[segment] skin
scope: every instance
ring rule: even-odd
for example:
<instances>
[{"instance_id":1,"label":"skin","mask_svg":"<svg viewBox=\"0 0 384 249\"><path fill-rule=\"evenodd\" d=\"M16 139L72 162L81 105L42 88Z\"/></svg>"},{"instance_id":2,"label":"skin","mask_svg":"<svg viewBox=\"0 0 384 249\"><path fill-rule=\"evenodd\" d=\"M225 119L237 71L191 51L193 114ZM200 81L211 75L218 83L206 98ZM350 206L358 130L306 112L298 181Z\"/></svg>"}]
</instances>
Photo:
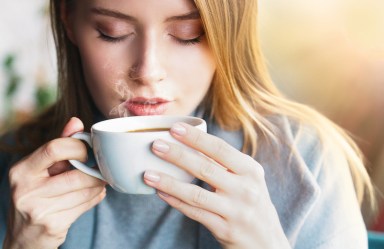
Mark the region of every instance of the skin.
<instances>
[{"instance_id":1,"label":"skin","mask_svg":"<svg viewBox=\"0 0 384 249\"><path fill-rule=\"evenodd\" d=\"M110 1L94 0L78 1L75 9L66 23L72 41L78 46L81 56L85 78L90 92L99 110L107 117L134 115L124 108L124 104L127 100L137 97L166 99L168 102L164 115L176 114L185 115L190 114L203 99L211 83L215 69L215 64L206 40L202 24L195 6L188 0L177 1L173 0L158 1L154 0L138 1L132 0L128 1L116 0ZM185 15L195 11L196 15L180 21L174 17ZM122 15L129 16L130 18L121 17Z\"/></svg>"},{"instance_id":2,"label":"skin","mask_svg":"<svg viewBox=\"0 0 384 249\"><path fill-rule=\"evenodd\" d=\"M73 159L84 161L86 157L86 148L83 143L76 139L68 138L72 134L83 130L83 124L78 118L72 118L65 127L61 137L47 143L33 153L12 166L9 175L12 197L12 201L4 245L3 249L32 248L56 248L63 243L70 226L82 214L102 201L105 196L105 182L89 176L78 170L69 170L69 165L66 160Z\"/></svg>"},{"instance_id":3,"label":"skin","mask_svg":"<svg viewBox=\"0 0 384 249\"><path fill-rule=\"evenodd\" d=\"M187 115L194 110L206 94L215 71L215 65L199 18L181 20L172 18L197 10L191 1L185 0L107 0L85 0L76 2L75 10L63 16L63 22L66 27L68 36L80 51L86 82L96 105L106 117L117 117L122 113L132 115L123 104L133 96L166 98L170 100L163 114L172 115ZM153 143L152 152L158 156L184 169L212 186L213 192L192 184L180 182L161 172L147 171L144 175L145 183L157 189L159 197L173 207L208 228L224 248L290 248L269 195L262 166L249 156L240 152L222 140L183 123L177 123L170 130L171 135L181 142L201 153L193 153L177 145L158 140ZM83 130L83 124L78 118L72 118L63 130L62 137L49 142L13 166L9 174L12 194L11 213L4 248L56 248L63 243L71 225L82 214L99 203L105 196L105 183L97 179L75 170L68 171L68 159L85 160L87 156L83 143L68 136ZM108 16L90 11L95 7L116 11L133 17L135 21ZM117 112L110 112L120 106Z\"/></svg>"},{"instance_id":4,"label":"skin","mask_svg":"<svg viewBox=\"0 0 384 249\"><path fill-rule=\"evenodd\" d=\"M278 216L274 206L271 201L264 177L264 169L253 158L240 152L219 138L203 132L185 123L177 123L172 126L170 133L177 140L202 153L195 153L180 146L161 140L157 140L153 143L152 150L159 157L176 165L212 186L213 191L206 190L196 185L181 182L168 175L153 171L145 172L144 179L147 184L157 189L160 198L190 218L203 224L215 237L221 244L223 248L237 248L241 249L264 248L291 248L280 224Z\"/></svg>"}]
</instances>

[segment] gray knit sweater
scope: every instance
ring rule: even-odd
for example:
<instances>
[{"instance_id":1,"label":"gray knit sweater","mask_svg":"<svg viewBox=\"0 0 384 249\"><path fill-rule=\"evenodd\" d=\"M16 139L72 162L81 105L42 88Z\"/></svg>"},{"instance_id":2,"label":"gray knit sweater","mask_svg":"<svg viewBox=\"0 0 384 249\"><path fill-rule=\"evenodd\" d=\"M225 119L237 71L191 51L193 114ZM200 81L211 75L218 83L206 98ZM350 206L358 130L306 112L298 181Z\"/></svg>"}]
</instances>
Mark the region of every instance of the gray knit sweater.
<instances>
[{"instance_id":1,"label":"gray knit sweater","mask_svg":"<svg viewBox=\"0 0 384 249\"><path fill-rule=\"evenodd\" d=\"M265 177L270 195L278 213L283 228L292 248L299 249L345 249L367 249L367 237L366 230L355 195L354 189L349 170L345 161L335 161L331 151L325 153L324 157L319 156L324 151L315 133L309 128L305 128L298 132L297 127L283 117L270 119L279 129L282 135L288 143L283 143L273 149L268 142L260 141L258 153L255 159L265 168ZM107 197L97 206L80 217L71 227L65 242L60 248L69 249L111 249L115 248L140 249L194 249L198 248L211 249L222 248L209 231L195 221L191 220L167 205L155 195L133 195L121 194L108 187ZM0 244L4 240L9 199L9 192L8 171L13 160L12 155L0 154ZM229 132L221 130L214 124L208 122L208 132L222 138L240 151L242 143L242 136L240 132ZM295 157L290 157L291 148L287 145L294 145L299 155ZM195 184L206 185L196 180Z\"/></svg>"}]
</instances>

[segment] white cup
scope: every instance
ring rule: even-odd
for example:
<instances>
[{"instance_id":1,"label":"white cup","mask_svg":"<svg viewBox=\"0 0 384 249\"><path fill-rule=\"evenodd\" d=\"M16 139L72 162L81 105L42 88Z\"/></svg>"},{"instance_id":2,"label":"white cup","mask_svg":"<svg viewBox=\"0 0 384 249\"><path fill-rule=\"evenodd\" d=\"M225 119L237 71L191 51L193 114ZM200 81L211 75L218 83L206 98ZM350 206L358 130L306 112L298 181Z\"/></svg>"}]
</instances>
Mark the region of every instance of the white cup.
<instances>
[{"instance_id":1,"label":"white cup","mask_svg":"<svg viewBox=\"0 0 384 249\"><path fill-rule=\"evenodd\" d=\"M150 169L168 174L179 180L186 182L190 182L195 178L180 168L154 155L151 149L153 141L157 139L161 139L178 144L182 144L171 136L168 130L172 125L177 122L184 122L206 132L206 124L204 120L199 118L186 116L133 116L127 117L111 119L99 122L93 125L91 129L91 134L84 132L76 133L71 137L86 141L93 150L93 151L99 170L90 167L81 162L74 160L69 161L75 167L85 173L105 181L109 184L116 190L120 192L134 194L151 194L155 193L155 189L145 184L143 180L143 175L145 171ZM166 128L167 130L159 131L154 131L150 129Z\"/></svg>"}]
</instances>

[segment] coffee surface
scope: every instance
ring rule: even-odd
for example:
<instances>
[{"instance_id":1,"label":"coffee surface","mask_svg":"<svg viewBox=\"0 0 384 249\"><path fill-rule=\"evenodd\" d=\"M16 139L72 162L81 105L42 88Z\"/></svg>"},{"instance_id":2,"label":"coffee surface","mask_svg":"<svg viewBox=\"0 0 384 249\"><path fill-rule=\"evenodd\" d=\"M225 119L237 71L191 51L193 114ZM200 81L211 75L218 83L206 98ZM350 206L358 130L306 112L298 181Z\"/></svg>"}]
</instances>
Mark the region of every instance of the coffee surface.
<instances>
[{"instance_id":1,"label":"coffee surface","mask_svg":"<svg viewBox=\"0 0 384 249\"><path fill-rule=\"evenodd\" d=\"M132 132L152 132L165 131L169 131L170 128L145 128L147 129L142 129L128 130L127 132L131 133Z\"/></svg>"}]
</instances>

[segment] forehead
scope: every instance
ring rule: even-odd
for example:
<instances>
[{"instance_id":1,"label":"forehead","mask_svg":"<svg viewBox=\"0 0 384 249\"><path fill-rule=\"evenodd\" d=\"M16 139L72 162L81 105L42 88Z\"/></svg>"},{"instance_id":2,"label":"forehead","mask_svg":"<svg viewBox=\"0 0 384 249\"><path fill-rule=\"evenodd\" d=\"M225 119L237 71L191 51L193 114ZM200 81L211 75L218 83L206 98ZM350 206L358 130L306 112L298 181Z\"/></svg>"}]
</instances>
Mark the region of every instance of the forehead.
<instances>
[{"instance_id":1,"label":"forehead","mask_svg":"<svg viewBox=\"0 0 384 249\"><path fill-rule=\"evenodd\" d=\"M77 10L84 11L89 11L93 8L101 8L113 10L124 13L128 13L139 16L148 17L148 18L152 15L158 15L170 16L175 14L186 13L196 10L196 7L193 0L89 0L73 1L70 2L74 2Z\"/></svg>"}]
</instances>

